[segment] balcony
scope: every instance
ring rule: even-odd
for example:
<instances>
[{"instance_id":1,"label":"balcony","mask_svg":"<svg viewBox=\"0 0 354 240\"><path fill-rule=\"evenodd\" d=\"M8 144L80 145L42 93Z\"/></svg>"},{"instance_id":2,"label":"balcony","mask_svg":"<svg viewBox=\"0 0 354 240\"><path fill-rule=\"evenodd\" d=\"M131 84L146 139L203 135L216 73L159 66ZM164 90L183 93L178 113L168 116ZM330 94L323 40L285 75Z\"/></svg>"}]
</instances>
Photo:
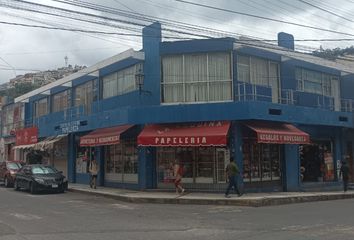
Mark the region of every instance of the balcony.
<instances>
[{"instance_id":1,"label":"balcony","mask_svg":"<svg viewBox=\"0 0 354 240\"><path fill-rule=\"evenodd\" d=\"M301 91L297 91L292 89L282 89L280 95L276 96L278 95L276 90L269 86L265 86L246 83L239 83L236 90L235 97L235 101L262 101L283 104L288 105L292 105L317 108L333 111L335 110L335 105L333 97L325 96L318 94L305 92ZM350 105L354 107L354 104Z\"/></svg>"}]
</instances>

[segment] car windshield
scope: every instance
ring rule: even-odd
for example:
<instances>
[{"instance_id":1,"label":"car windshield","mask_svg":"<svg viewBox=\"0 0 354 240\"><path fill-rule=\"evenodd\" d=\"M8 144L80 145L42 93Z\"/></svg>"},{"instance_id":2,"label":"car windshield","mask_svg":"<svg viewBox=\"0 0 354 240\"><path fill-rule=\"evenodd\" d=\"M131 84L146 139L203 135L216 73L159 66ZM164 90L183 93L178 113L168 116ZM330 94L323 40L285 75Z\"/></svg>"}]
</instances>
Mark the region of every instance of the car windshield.
<instances>
[{"instance_id":1,"label":"car windshield","mask_svg":"<svg viewBox=\"0 0 354 240\"><path fill-rule=\"evenodd\" d=\"M47 166L34 166L36 167L32 167L32 173L35 174L45 174L56 173L58 172L55 168Z\"/></svg>"},{"instance_id":2,"label":"car windshield","mask_svg":"<svg viewBox=\"0 0 354 240\"><path fill-rule=\"evenodd\" d=\"M7 168L13 170L17 170L21 168L23 166L19 163L12 162L8 163L7 164Z\"/></svg>"}]
</instances>

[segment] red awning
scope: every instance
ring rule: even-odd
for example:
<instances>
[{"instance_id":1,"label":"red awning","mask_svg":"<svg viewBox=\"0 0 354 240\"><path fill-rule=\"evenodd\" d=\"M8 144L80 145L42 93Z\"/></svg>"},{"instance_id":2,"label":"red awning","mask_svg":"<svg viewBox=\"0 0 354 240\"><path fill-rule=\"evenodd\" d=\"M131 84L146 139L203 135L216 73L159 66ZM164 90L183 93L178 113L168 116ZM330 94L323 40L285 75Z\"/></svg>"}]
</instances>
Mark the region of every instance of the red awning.
<instances>
[{"instance_id":1,"label":"red awning","mask_svg":"<svg viewBox=\"0 0 354 240\"><path fill-rule=\"evenodd\" d=\"M244 124L248 127L255 131L257 136L257 142L260 143L288 144L310 144L310 138L308 134L300 130L294 126L290 124L270 122L251 122Z\"/></svg>"},{"instance_id":2,"label":"red awning","mask_svg":"<svg viewBox=\"0 0 354 240\"><path fill-rule=\"evenodd\" d=\"M158 124L146 125L142 132L138 137L138 145L143 146L223 146L227 145L227 134L230 126L230 122L226 121L218 121L216 122L203 122L183 124Z\"/></svg>"},{"instance_id":3,"label":"red awning","mask_svg":"<svg viewBox=\"0 0 354 240\"><path fill-rule=\"evenodd\" d=\"M80 138L80 146L89 146L91 147L96 146L109 145L118 144L120 141L120 134L121 134L133 126L134 125L120 125L122 126L117 126L115 127L98 129Z\"/></svg>"}]
</instances>

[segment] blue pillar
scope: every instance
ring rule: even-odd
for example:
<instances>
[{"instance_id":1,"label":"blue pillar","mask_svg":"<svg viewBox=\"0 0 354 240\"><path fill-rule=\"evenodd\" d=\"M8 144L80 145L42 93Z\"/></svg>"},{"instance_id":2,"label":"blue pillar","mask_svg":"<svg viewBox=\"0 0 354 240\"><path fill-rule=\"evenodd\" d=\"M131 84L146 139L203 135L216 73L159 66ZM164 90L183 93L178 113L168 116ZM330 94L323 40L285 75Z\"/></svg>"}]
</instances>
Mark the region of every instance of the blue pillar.
<instances>
[{"instance_id":1,"label":"blue pillar","mask_svg":"<svg viewBox=\"0 0 354 240\"><path fill-rule=\"evenodd\" d=\"M156 149L151 147L139 147L138 151L139 163L138 171L139 181L139 188L142 189L149 189L156 188L157 184L156 173Z\"/></svg>"},{"instance_id":2,"label":"blue pillar","mask_svg":"<svg viewBox=\"0 0 354 240\"><path fill-rule=\"evenodd\" d=\"M243 174L243 154L242 150L243 142L242 129L241 125L242 124L237 123L233 124L230 131L231 131L232 136L230 140L231 140L230 148L231 152L231 156L233 156L238 167L239 167L240 173L239 177L238 178L238 183L241 189L244 189Z\"/></svg>"},{"instance_id":3,"label":"blue pillar","mask_svg":"<svg viewBox=\"0 0 354 240\"><path fill-rule=\"evenodd\" d=\"M143 50L145 54L145 58L143 67L144 69L144 79L143 90L150 93L141 95L141 103L148 105L151 104L160 104L160 90L161 82L160 77L161 73L160 68L160 54L161 32L161 23L156 22L144 28L143 29Z\"/></svg>"},{"instance_id":4,"label":"blue pillar","mask_svg":"<svg viewBox=\"0 0 354 240\"><path fill-rule=\"evenodd\" d=\"M344 142L342 139L342 135L340 130L337 130L335 135L334 142L334 148L333 155L334 167L336 172L335 176L335 180L337 180L338 182L339 176L339 169L337 168L338 162L339 164L342 158L342 147L344 143Z\"/></svg>"},{"instance_id":5,"label":"blue pillar","mask_svg":"<svg viewBox=\"0 0 354 240\"><path fill-rule=\"evenodd\" d=\"M294 145L286 144L284 146L284 157L282 173L283 173L284 189L286 191L298 191L300 187L300 159L299 154L298 145Z\"/></svg>"},{"instance_id":6,"label":"blue pillar","mask_svg":"<svg viewBox=\"0 0 354 240\"><path fill-rule=\"evenodd\" d=\"M74 183L76 182L76 157L75 138L75 134L69 134L68 137L68 157L67 155L68 162L67 167L68 165L67 173L68 171L68 178L69 182Z\"/></svg>"},{"instance_id":7,"label":"blue pillar","mask_svg":"<svg viewBox=\"0 0 354 240\"><path fill-rule=\"evenodd\" d=\"M105 171L104 158L104 148L103 146L101 147L96 147L95 150L95 156L97 160L97 164L98 164L100 170L98 174L98 178L97 181L99 186L103 186L104 184L104 175Z\"/></svg>"}]
</instances>

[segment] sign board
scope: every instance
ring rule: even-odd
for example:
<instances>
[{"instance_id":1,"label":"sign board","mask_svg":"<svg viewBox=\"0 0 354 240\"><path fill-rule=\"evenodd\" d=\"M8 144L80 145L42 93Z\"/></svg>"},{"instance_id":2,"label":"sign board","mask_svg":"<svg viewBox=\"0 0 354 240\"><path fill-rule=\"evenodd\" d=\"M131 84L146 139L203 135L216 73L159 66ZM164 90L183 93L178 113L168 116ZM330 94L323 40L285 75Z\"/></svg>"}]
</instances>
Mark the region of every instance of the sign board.
<instances>
[{"instance_id":1,"label":"sign board","mask_svg":"<svg viewBox=\"0 0 354 240\"><path fill-rule=\"evenodd\" d=\"M23 145L34 144L38 142L38 128L36 127L30 127L32 128L27 128L16 130L15 134L16 136L16 146Z\"/></svg>"}]
</instances>

